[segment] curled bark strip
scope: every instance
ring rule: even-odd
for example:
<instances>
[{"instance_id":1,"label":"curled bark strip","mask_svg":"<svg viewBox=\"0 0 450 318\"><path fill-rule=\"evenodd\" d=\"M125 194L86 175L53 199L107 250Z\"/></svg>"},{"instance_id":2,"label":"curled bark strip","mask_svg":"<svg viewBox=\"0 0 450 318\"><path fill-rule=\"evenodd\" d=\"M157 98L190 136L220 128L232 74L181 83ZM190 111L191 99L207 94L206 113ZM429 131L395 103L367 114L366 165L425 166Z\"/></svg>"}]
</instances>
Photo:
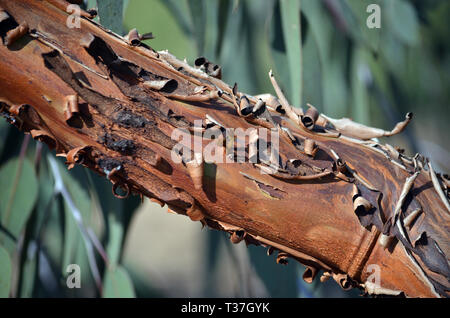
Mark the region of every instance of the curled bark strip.
<instances>
[{"instance_id":1,"label":"curled bark strip","mask_svg":"<svg viewBox=\"0 0 450 318\"><path fill-rule=\"evenodd\" d=\"M243 230L236 230L238 231L233 231L230 237L230 241L234 244L238 244L239 243L243 240L244 240L245 236L246 236L246 232Z\"/></svg>"},{"instance_id":2,"label":"curled bark strip","mask_svg":"<svg viewBox=\"0 0 450 318\"><path fill-rule=\"evenodd\" d=\"M176 86L176 80L170 79L165 79L161 80L157 80L145 81L143 82L143 86L152 90L158 91L162 91L166 89L168 87L172 87Z\"/></svg>"},{"instance_id":3,"label":"curled bark strip","mask_svg":"<svg viewBox=\"0 0 450 318\"><path fill-rule=\"evenodd\" d=\"M23 21L20 25L13 29L7 32L5 39L5 45L8 46L12 45L15 42L22 37L27 33L28 33L29 28L27 22Z\"/></svg>"},{"instance_id":4,"label":"curled bark strip","mask_svg":"<svg viewBox=\"0 0 450 318\"><path fill-rule=\"evenodd\" d=\"M310 156L314 158L316 153L317 153L318 149L318 148L314 140L307 138L306 140L305 138L304 149L305 153Z\"/></svg>"},{"instance_id":5,"label":"curled bark strip","mask_svg":"<svg viewBox=\"0 0 450 318\"><path fill-rule=\"evenodd\" d=\"M356 184L353 184L352 191L352 201L354 202L355 200L360 194L358 187L357 188Z\"/></svg>"},{"instance_id":6,"label":"curled bark strip","mask_svg":"<svg viewBox=\"0 0 450 318\"><path fill-rule=\"evenodd\" d=\"M130 30L126 37L128 44L133 45L131 46L136 46L140 44L141 43L141 39L139 34L136 28L134 28Z\"/></svg>"},{"instance_id":7,"label":"curled bark strip","mask_svg":"<svg viewBox=\"0 0 450 318\"><path fill-rule=\"evenodd\" d=\"M411 228L413 223L416 219L422 212L422 210L423 209L419 208L413 211L407 216L403 219L403 222L404 226L410 229Z\"/></svg>"},{"instance_id":8,"label":"curled bark strip","mask_svg":"<svg viewBox=\"0 0 450 318\"><path fill-rule=\"evenodd\" d=\"M327 119L326 119L321 115L320 114L316 122L317 125L322 127L326 127L328 123Z\"/></svg>"},{"instance_id":9,"label":"curled bark strip","mask_svg":"<svg viewBox=\"0 0 450 318\"><path fill-rule=\"evenodd\" d=\"M106 173L107 179L114 183L115 183L113 177L117 174L122 170L122 165L117 165L109 171L105 171Z\"/></svg>"},{"instance_id":10,"label":"curled bark strip","mask_svg":"<svg viewBox=\"0 0 450 318\"><path fill-rule=\"evenodd\" d=\"M400 152L391 145L386 143L384 146L391 158L395 159L396 160L400 160Z\"/></svg>"},{"instance_id":11,"label":"curled bark strip","mask_svg":"<svg viewBox=\"0 0 450 318\"><path fill-rule=\"evenodd\" d=\"M50 149L55 149L57 146L58 145L56 140L53 135L52 135L46 131L33 129L30 132L33 139L36 139L43 143L47 144Z\"/></svg>"},{"instance_id":12,"label":"curled bark strip","mask_svg":"<svg viewBox=\"0 0 450 318\"><path fill-rule=\"evenodd\" d=\"M337 273L333 273L332 276L335 281L340 285L343 290L348 290L352 288L352 282L348 276L347 274Z\"/></svg>"},{"instance_id":13,"label":"curled bark strip","mask_svg":"<svg viewBox=\"0 0 450 318\"><path fill-rule=\"evenodd\" d=\"M314 267L308 266L307 267L304 272L302 277L303 279L306 283L311 284L314 280L318 273L318 269Z\"/></svg>"},{"instance_id":14,"label":"curled bark strip","mask_svg":"<svg viewBox=\"0 0 450 318\"><path fill-rule=\"evenodd\" d=\"M294 111L292 107L287 100L281 89L278 84L273 74L272 70L269 71L269 76L272 84L275 90L279 100L287 116L293 121L298 124L300 123L300 118L298 114Z\"/></svg>"},{"instance_id":15,"label":"curled bark strip","mask_svg":"<svg viewBox=\"0 0 450 318\"><path fill-rule=\"evenodd\" d=\"M127 183L114 183L112 187L112 192L114 196L120 199L125 199L129 196L130 192L130 191L129 187ZM125 194L122 195L117 193L118 186L124 189L125 190Z\"/></svg>"},{"instance_id":16,"label":"curled bark strip","mask_svg":"<svg viewBox=\"0 0 450 318\"><path fill-rule=\"evenodd\" d=\"M220 221L216 221L224 231L230 232L231 231L237 231L242 230L242 231L244 230L240 227L229 224L225 222Z\"/></svg>"},{"instance_id":17,"label":"curled bark strip","mask_svg":"<svg viewBox=\"0 0 450 318\"><path fill-rule=\"evenodd\" d=\"M211 115L207 114L205 116L205 123L207 128L208 128L214 125L218 126L222 128L225 128L225 126L213 117Z\"/></svg>"},{"instance_id":18,"label":"curled bark strip","mask_svg":"<svg viewBox=\"0 0 450 318\"><path fill-rule=\"evenodd\" d=\"M200 221L204 219L205 217L205 215L203 213L201 208L196 204L195 200L194 200L191 207L186 211L186 213L191 220L194 221Z\"/></svg>"},{"instance_id":19,"label":"curled bark strip","mask_svg":"<svg viewBox=\"0 0 450 318\"><path fill-rule=\"evenodd\" d=\"M266 252L267 256L268 256L272 255L275 249L271 246L270 245L267 249L267 254Z\"/></svg>"},{"instance_id":20,"label":"curled bark strip","mask_svg":"<svg viewBox=\"0 0 450 318\"><path fill-rule=\"evenodd\" d=\"M391 157L393 156L399 160L400 160L400 154L391 146L387 144L383 146L377 143L370 145L371 149L372 149L380 153L384 156L391 162L402 169L408 172L409 172L407 168L401 163Z\"/></svg>"},{"instance_id":21,"label":"curled bark strip","mask_svg":"<svg viewBox=\"0 0 450 318\"><path fill-rule=\"evenodd\" d=\"M210 76L216 78L221 79L222 74L221 71L221 67L218 65L211 62L204 57L198 57L194 62L194 66L199 69L203 71Z\"/></svg>"},{"instance_id":22,"label":"curled bark strip","mask_svg":"<svg viewBox=\"0 0 450 318\"><path fill-rule=\"evenodd\" d=\"M206 102L217 99L222 95L219 91L212 91L207 94L199 95L191 95L171 94L167 95L168 98L181 101L194 102Z\"/></svg>"},{"instance_id":23,"label":"curled bark strip","mask_svg":"<svg viewBox=\"0 0 450 318\"><path fill-rule=\"evenodd\" d=\"M265 106L266 106L265 102L260 99L259 98L257 102L254 106L252 110L252 111L255 115L260 114L265 111Z\"/></svg>"},{"instance_id":24,"label":"curled bark strip","mask_svg":"<svg viewBox=\"0 0 450 318\"><path fill-rule=\"evenodd\" d=\"M65 116L66 122L70 121L70 120L74 115L79 113L78 96L76 95L67 95L65 99Z\"/></svg>"},{"instance_id":25,"label":"curled bark strip","mask_svg":"<svg viewBox=\"0 0 450 318\"><path fill-rule=\"evenodd\" d=\"M345 166L348 171L354 179L355 179L366 187L372 191L380 192L379 191L378 189L377 189L362 177L347 164L345 164Z\"/></svg>"},{"instance_id":26,"label":"curled bark strip","mask_svg":"<svg viewBox=\"0 0 450 318\"><path fill-rule=\"evenodd\" d=\"M194 184L194 189L198 190L202 189L203 183L203 173L204 175L203 159L201 154L198 155L200 155L188 162L186 164L188 172Z\"/></svg>"},{"instance_id":27,"label":"curled bark strip","mask_svg":"<svg viewBox=\"0 0 450 318\"><path fill-rule=\"evenodd\" d=\"M279 252L276 259L277 264L287 265L288 264L288 260L289 254L288 254L285 252Z\"/></svg>"},{"instance_id":28,"label":"curled bark strip","mask_svg":"<svg viewBox=\"0 0 450 318\"><path fill-rule=\"evenodd\" d=\"M274 96L270 94L259 94L261 95L256 95L255 98L260 99L265 102L266 105L268 109L269 109L272 111L277 112L281 114L285 114L285 112L281 104L278 99Z\"/></svg>"},{"instance_id":29,"label":"curled bark strip","mask_svg":"<svg viewBox=\"0 0 450 318\"><path fill-rule=\"evenodd\" d=\"M329 280L332 276L331 272L325 272L321 275L320 280L320 282L324 283L325 282Z\"/></svg>"},{"instance_id":30,"label":"curled bark strip","mask_svg":"<svg viewBox=\"0 0 450 318\"><path fill-rule=\"evenodd\" d=\"M64 0L47 0L47 1L57 8L65 12L69 12L67 10L67 8L70 3ZM92 9L88 11L82 10L81 8L80 12L80 16L90 19L92 19L96 17L97 13L97 11Z\"/></svg>"},{"instance_id":31,"label":"curled bark strip","mask_svg":"<svg viewBox=\"0 0 450 318\"><path fill-rule=\"evenodd\" d=\"M336 175L336 177L343 180L347 182L353 182L355 178L356 179L361 183L370 189L375 191L376 190L363 179L358 176L354 171L347 166L347 165L339 156L334 150L330 148L330 151L335 160L336 170L337 170ZM347 174L349 174L353 177L351 178L348 177Z\"/></svg>"},{"instance_id":32,"label":"curled bark strip","mask_svg":"<svg viewBox=\"0 0 450 318\"><path fill-rule=\"evenodd\" d=\"M249 99L245 95L240 98L238 110L239 110L239 114L244 117L246 117L252 114L252 106L250 103Z\"/></svg>"},{"instance_id":33,"label":"curled bark strip","mask_svg":"<svg viewBox=\"0 0 450 318\"><path fill-rule=\"evenodd\" d=\"M400 234L406 239L406 235L404 232L402 224L400 222L400 217L401 209L407 195L411 189L417 176L419 175L420 171L418 171L411 176L407 178L403 187L389 223L390 224L397 226ZM388 248L392 242L393 238L392 233L383 233L380 237L379 241L380 245L384 247L384 248Z\"/></svg>"},{"instance_id":34,"label":"curled bark strip","mask_svg":"<svg viewBox=\"0 0 450 318\"><path fill-rule=\"evenodd\" d=\"M9 14L5 11L3 10L5 9L0 8L0 23L1 23L6 20L10 18Z\"/></svg>"},{"instance_id":35,"label":"curled bark strip","mask_svg":"<svg viewBox=\"0 0 450 318\"><path fill-rule=\"evenodd\" d=\"M357 196L354 200L353 202L353 206L355 213L360 213L357 211L362 211L363 213L368 211L372 208L373 208L372 204L366 199L361 196Z\"/></svg>"},{"instance_id":36,"label":"curled bark strip","mask_svg":"<svg viewBox=\"0 0 450 318\"><path fill-rule=\"evenodd\" d=\"M75 165L76 164L83 164L83 163L85 159L85 155L91 152L92 148L91 146L82 146L74 148L67 153L66 158L66 163L68 166L68 170L72 169Z\"/></svg>"},{"instance_id":37,"label":"curled bark strip","mask_svg":"<svg viewBox=\"0 0 450 318\"><path fill-rule=\"evenodd\" d=\"M180 213L173 209L172 206L168 205L167 208L167 212L173 214L180 214Z\"/></svg>"},{"instance_id":38,"label":"curled bark strip","mask_svg":"<svg viewBox=\"0 0 450 318\"><path fill-rule=\"evenodd\" d=\"M17 104L19 105L14 105L9 108L9 112L13 115L17 117L21 120L27 120L31 121L32 124L37 126L41 124L41 120L39 115L33 107L27 104ZM2 109L1 108L0 112L4 110ZM1 107L3 108L3 104Z\"/></svg>"},{"instance_id":39,"label":"curled bark strip","mask_svg":"<svg viewBox=\"0 0 450 318\"><path fill-rule=\"evenodd\" d=\"M412 119L413 115L411 112L407 113L404 121L397 123L395 127L390 131L386 131L382 129L366 126L362 124L354 122L347 118L337 119L333 119L322 114L323 117L334 126L336 130L345 135L348 136L360 139L365 140L387 136L392 136L397 134L403 131Z\"/></svg>"},{"instance_id":40,"label":"curled bark strip","mask_svg":"<svg viewBox=\"0 0 450 318\"><path fill-rule=\"evenodd\" d=\"M379 284L376 284L372 282L367 282L363 284L363 287L366 293L370 295L382 295L395 296L399 296L403 293L400 291L394 290L381 287Z\"/></svg>"},{"instance_id":41,"label":"curled bark strip","mask_svg":"<svg viewBox=\"0 0 450 318\"><path fill-rule=\"evenodd\" d=\"M317 109L313 106L309 104L307 104L309 107L307 111L305 113L301 118L301 121L305 128L309 129L307 130L312 130L314 127L317 120L319 116L319 113Z\"/></svg>"},{"instance_id":42,"label":"curled bark strip","mask_svg":"<svg viewBox=\"0 0 450 318\"><path fill-rule=\"evenodd\" d=\"M151 202L152 202L156 203L160 205L160 207L164 207L165 203L162 201L156 198L149 198Z\"/></svg>"},{"instance_id":43,"label":"curled bark strip","mask_svg":"<svg viewBox=\"0 0 450 318\"><path fill-rule=\"evenodd\" d=\"M433 185L440 198L446 207L448 212L450 212L450 205L449 201L443 191L440 184L435 172L430 162L428 162L428 165L429 171Z\"/></svg>"},{"instance_id":44,"label":"curled bark strip","mask_svg":"<svg viewBox=\"0 0 450 318\"><path fill-rule=\"evenodd\" d=\"M14 105L9 108L9 112L13 115L16 116L20 116L20 112L24 109L22 108L26 105L20 104L18 105Z\"/></svg>"}]
</instances>

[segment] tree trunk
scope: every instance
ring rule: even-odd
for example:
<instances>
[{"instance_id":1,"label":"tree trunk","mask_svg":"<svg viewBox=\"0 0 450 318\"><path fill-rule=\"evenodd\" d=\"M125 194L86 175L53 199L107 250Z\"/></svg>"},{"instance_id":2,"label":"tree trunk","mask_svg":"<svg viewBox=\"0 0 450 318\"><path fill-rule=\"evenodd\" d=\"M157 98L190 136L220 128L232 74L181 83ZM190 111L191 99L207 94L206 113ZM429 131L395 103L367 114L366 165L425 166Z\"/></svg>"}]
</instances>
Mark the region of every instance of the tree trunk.
<instances>
[{"instance_id":1,"label":"tree trunk","mask_svg":"<svg viewBox=\"0 0 450 318\"><path fill-rule=\"evenodd\" d=\"M376 142L372 137L389 136L404 129L411 115L390 132L358 125L348 120L335 120L317 113L312 106L305 113L300 109L292 109L278 90L278 99L265 94L260 98L244 95L220 80L220 67L201 58L195 61L198 68L193 68L165 52L156 52L140 42L140 35L132 32L127 38L122 38L91 21L93 12L81 12L80 28L69 28L65 1L0 0L0 33L4 45L0 46L0 109L3 116L20 129L56 150L56 155L66 157L69 168L76 164L81 164L107 177L112 182L114 195L140 194L169 207L171 211L182 214L213 228L229 232L234 243L243 241L268 247L268 253L278 251L277 263L286 263L288 256L306 265L304 280L311 282L320 268L325 271L320 280L332 277L344 288L359 287L368 293L428 297L449 296L449 209L447 177L435 173L424 156L407 157L401 150ZM244 145L235 147L229 142L235 139L230 132L237 128L263 128L258 133L252 132ZM181 155L173 156L173 148L183 143L192 150L185 147ZM214 132L216 139L193 137L206 132ZM267 141L268 151L254 155ZM241 162L235 159L239 150L244 150ZM216 149L209 155L207 145ZM174 137L181 134L181 141Z\"/></svg>"}]
</instances>

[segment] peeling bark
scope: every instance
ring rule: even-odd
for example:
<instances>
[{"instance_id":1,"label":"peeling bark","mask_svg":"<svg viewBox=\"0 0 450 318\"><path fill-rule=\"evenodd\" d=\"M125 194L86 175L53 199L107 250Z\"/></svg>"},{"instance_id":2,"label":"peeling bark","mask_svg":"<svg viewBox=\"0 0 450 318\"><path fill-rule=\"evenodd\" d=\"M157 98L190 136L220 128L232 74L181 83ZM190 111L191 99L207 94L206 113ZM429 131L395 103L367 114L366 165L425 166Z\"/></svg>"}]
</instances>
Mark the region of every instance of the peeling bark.
<instances>
[{"instance_id":1,"label":"peeling bark","mask_svg":"<svg viewBox=\"0 0 450 318\"><path fill-rule=\"evenodd\" d=\"M213 228L228 232L233 243L244 242L268 247L268 255L278 249L277 262L284 265L289 257L306 265L305 281L312 282L320 268L326 271L321 280L333 277L344 289L358 287L372 294L404 295L411 297L448 297L450 289L448 256L450 252L447 178L435 173L423 156L408 157L390 146L371 141L371 137L388 136L401 132L412 118L410 114L390 132L353 123L347 119L338 121L327 117L311 107L305 112L291 107L276 83L274 75L269 74L280 99L270 95L248 96L220 81L222 68L203 57L197 59L193 68L166 52L157 52L139 42L143 38L136 30L123 38L92 22L93 12L83 12L80 29L66 28L66 1L0 0L0 33L3 43L0 47L0 112L8 121L56 151L56 155L66 157L68 168L81 164L108 178L113 183L113 193L118 196L143 195L161 204L167 204L171 212L180 213ZM227 128L257 128L262 126L279 133L279 154L270 160L238 163L211 163L207 157L174 163L170 153L178 141L170 139L176 128L184 129L195 144L194 132L212 129L221 134L219 146L228 138L223 135ZM380 265L381 279L379 287L368 281L370 264ZM254 153L254 145L264 140L255 134L244 151ZM220 147L222 157L236 156L234 148ZM203 127L194 127L195 119L203 122ZM413 179L404 192L404 182ZM120 186L126 195L116 194Z\"/></svg>"}]
</instances>

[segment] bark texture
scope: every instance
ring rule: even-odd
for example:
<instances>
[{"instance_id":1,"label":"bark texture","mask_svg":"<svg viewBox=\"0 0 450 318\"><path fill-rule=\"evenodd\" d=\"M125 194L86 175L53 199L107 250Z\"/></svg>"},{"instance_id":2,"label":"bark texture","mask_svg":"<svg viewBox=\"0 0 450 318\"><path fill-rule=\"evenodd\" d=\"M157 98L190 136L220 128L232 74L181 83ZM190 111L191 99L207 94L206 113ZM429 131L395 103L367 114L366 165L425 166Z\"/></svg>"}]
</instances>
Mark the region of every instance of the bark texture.
<instances>
[{"instance_id":1,"label":"bark texture","mask_svg":"<svg viewBox=\"0 0 450 318\"><path fill-rule=\"evenodd\" d=\"M312 106L304 113L298 109L292 109L280 93L278 99L267 94L258 98L241 93L220 80L221 68L201 57L193 68L166 52L156 52L140 42L140 37L135 30L125 39L92 22L92 12L82 12L81 28L67 28L67 2L60 0L0 0L0 34L4 43L0 47L0 112L7 120L55 150L57 155L66 157L69 168L76 164L81 164L107 177L113 184L113 191L118 197L133 194L146 196L212 228L229 232L232 241L266 246L269 252L278 251L277 263L286 263L288 256L306 265L305 280L311 282L320 269L324 270L321 280L333 277L343 288L360 287L368 293L428 297L449 296L449 240L448 179L445 175L436 174L423 156L408 157L396 148L376 142L370 139L400 132L411 119L411 115L390 132L358 125L348 120L335 120L317 113ZM252 128L265 127L279 133L279 154L270 160L260 157L256 163L215 163L205 154L195 153L196 159L188 160L186 150L183 162L175 163L171 158L171 150L179 142L171 138L174 129L183 129L189 136L212 129L221 137L215 140L219 154L224 158L236 155L236 149L226 146L225 128ZM252 156L255 144L273 141L254 134L244 146L247 157ZM380 267L380 285L373 282L374 264ZM202 121L202 127L194 127L194 120ZM202 140L204 147L212 140Z\"/></svg>"}]
</instances>

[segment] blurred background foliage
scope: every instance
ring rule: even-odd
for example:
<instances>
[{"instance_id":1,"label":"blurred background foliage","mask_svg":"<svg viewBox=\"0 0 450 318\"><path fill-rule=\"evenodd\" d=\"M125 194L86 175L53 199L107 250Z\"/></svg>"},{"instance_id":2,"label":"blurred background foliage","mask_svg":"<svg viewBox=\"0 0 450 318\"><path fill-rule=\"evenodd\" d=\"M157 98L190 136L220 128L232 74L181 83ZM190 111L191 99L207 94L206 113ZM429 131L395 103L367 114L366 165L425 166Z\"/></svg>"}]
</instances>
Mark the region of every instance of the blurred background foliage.
<instances>
[{"instance_id":1,"label":"blurred background foliage","mask_svg":"<svg viewBox=\"0 0 450 318\"><path fill-rule=\"evenodd\" d=\"M152 32L156 38L146 43L157 50L168 50L181 59L186 58L190 64L200 55L223 66L223 79L230 84L237 82L241 91L251 94L273 92L267 73L272 68L293 106L302 106L309 102L331 117L350 117L365 124L389 129L410 110L416 114L412 124L402 135L390 138L389 143L405 148L408 154L420 152L431 158L440 171L450 172L448 127L450 83L450 29L448 25L450 1L441 0L127 0L88 0L85 7L98 7L100 23L122 35L135 26L141 33ZM306 284L301 278L304 267L291 261L287 266L276 265L274 256L268 256L262 247L232 245L225 234L206 229L182 216L174 215L147 200L142 205L136 197L120 200L111 195L111 186L106 179L78 166L68 172L63 161L27 135L22 134L2 119L0 127L0 297L234 297L264 296L275 297L354 297L359 291L343 292L334 282ZM79 264L81 271L81 289L69 289L66 285L68 264ZM381 7L381 29L370 29L365 25L369 14L366 9L373 2Z\"/></svg>"}]
</instances>

